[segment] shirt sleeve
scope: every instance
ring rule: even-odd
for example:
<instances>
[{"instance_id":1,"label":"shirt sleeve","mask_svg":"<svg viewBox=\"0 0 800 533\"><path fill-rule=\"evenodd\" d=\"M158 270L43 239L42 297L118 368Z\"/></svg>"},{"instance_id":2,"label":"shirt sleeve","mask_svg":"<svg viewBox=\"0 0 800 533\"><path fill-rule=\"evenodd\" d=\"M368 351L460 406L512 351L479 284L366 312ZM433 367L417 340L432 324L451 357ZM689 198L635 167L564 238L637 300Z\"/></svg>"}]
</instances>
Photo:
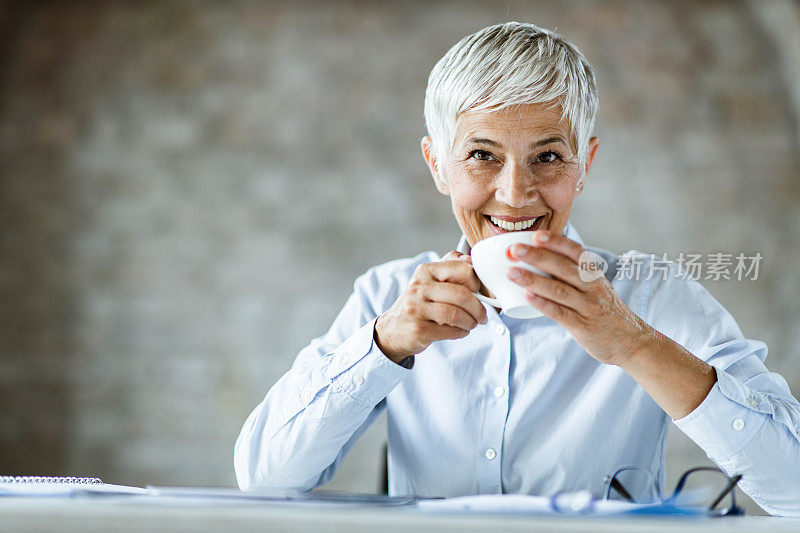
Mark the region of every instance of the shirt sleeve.
<instances>
[{"instance_id":1,"label":"shirt sleeve","mask_svg":"<svg viewBox=\"0 0 800 533\"><path fill-rule=\"evenodd\" d=\"M654 327L715 368L717 381L703 402L690 413L673 423L706 452L707 456L729 475L742 474L739 487L765 510L773 515L800 516L800 404L792 394L785 379L781 375L769 371L763 363L768 353L766 344L760 341L746 339L733 318L698 281L688 278L673 265L666 279L652 283L648 317Z\"/></svg>"},{"instance_id":2,"label":"shirt sleeve","mask_svg":"<svg viewBox=\"0 0 800 533\"><path fill-rule=\"evenodd\" d=\"M413 359L404 366L394 363L381 352L374 341L374 328L379 311L374 304L377 293L379 302L393 296L388 282L372 269L355 281L354 290L327 333L315 339L298 354L290 370L270 389L265 398L247 418L235 444L234 461L237 480L241 489L264 488L310 490L329 481L355 442L374 421L385 407L385 397L412 371Z\"/></svg>"}]
</instances>

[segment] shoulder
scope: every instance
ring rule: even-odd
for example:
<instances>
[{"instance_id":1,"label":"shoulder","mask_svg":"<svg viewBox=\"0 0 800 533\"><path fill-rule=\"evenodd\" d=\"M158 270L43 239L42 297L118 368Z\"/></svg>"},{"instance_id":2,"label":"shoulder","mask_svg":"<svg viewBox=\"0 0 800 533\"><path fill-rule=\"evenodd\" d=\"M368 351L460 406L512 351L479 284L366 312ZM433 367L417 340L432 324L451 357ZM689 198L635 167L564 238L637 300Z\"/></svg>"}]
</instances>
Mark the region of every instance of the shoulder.
<instances>
[{"instance_id":1,"label":"shoulder","mask_svg":"<svg viewBox=\"0 0 800 533\"><path fill-rule=\"evenodd\" d=\"M653 254L631 250L619 256L615 276L622 283L634 284L639 287L642 300L643 318L656 329L688 348L692 346L698 347L708 343L713 338L718 341L742 338L741 330L732 315L728 311L699 280L697 272L682 258L669 259L662 254Z\"/></svg>"},{"instance_id":2,"label":"shoulder","mask_svg":"<svg viewBox=\"0 0 800 533\"><path fill-rule=\"evenodd\" d=\"M618 255L598 248L584 247L589 251L596 253L607 262L605 275L616 291L634 312L654 328L685 347L697 356L706 359L715 347L743 339L742 332L733 316L711 293L699 280L699 272L696 261L682 254L671 259L663 254L648 253L633 249ZM760 357L765 358L765 351Z\"/></svg>"},{"instance_id":3,"label":"shoulder","mask_svg":"<svg viewBox=\"0 0 800 533\"><path fill-rule=\"evenodd\" d=\"M407 282L411 277L418 266L425 263L434 262L438 261L440 257L435 251L426 251L420 253L415 256L406 258L392 260L369 268L365 273L360 276L357 281L376 283L384 283L396 281L401 282Z\"/></svg>"},{"instance_id":4,"label":"shoulder","mask_svg":"<svg viewBox=\"0 0 800 533\"><path fill-rule=\"evenodd\" d=\"M422 264L439 261L440 257L435 251L424 251L412 257L393 260L371 267L356 279L354 286L355 292L360 293L371 301L376 312L381 312L389 307L399 296L403 289L407 286L417 267Z\"/></svg>"},{"instance_id":5,"label":"shoulder","mask_svg":"<svg viewBox=\"0 0 800 533\"><path fill-rule=\"evenodd\" d=\"M586 250L603 259L605 276L631 307L650 323L669 311L706 313L722 307L710 294L706 289L684 266L682 262L670 259L664 254L655 254L632 249L620 254L615 254L607 250L586 246Z\"/></svg>"}]
</instances>

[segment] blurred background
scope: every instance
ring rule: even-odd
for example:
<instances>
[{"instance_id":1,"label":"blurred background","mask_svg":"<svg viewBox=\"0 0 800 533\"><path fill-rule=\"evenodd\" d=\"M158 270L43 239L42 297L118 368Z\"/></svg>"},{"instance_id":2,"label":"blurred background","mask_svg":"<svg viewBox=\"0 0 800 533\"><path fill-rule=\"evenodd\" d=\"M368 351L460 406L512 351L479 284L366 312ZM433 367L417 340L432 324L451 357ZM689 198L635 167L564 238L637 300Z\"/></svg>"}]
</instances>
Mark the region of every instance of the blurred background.
<instances>
[{"instance_id":1,"label":"blurred background","mask_svg":"<svg viewBox=\"0 0 800 533\"><path fill-rule=\"evenodd\" d=\"M137 485L233 485L232 446L244 420L310 339L325 332L350 293L354 279L372 265L431 249L443 254L456 246L460 234L447 199L436 191L420 153L426 78L436 61L462 36L494 23L517 19L558 30L581 49L598 73L600 148L585 191L574 206L572 221L586 243L620 253L630 249L659 253L760 252L764 258L757 281L702 282L737 320L745 336L768 342L768 368L785 376L797 396L800 392L800 5L789 0L763 2L517 1L487 2L24 2L0 0L0 474L96 475L109 482ZM328 489L377 491L385 426L383 418L361 439ZM672 427L668 467L670 484L688 466L710 463L700 449Z\"/></svg>"}]
</instances>

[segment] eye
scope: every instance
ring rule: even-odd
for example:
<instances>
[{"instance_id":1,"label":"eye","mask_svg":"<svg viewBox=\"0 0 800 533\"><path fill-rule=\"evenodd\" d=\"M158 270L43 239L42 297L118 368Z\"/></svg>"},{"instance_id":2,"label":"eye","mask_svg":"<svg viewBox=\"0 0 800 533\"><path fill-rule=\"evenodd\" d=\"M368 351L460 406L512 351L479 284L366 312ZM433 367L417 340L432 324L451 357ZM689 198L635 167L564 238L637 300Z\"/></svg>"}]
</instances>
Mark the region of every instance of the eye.
<instances>
[{"instance_id":1,"label":"eye","mask_svg":"<svg viewBox=\"0 0 800 533\"><path fill-rule=\"evenodd\" d=\"M548 152L544 152L537 157L537 162L548 163L553 162L558 159L561 159L561 156L556 152L550 151Z\"/></svg>"},{"instance_id":2,"label":"eye","mask_svg":"<svg viewBox=\"0 0 800 533\"><path fill-rule=\"evenodd\" d=\"M469 152L468 158L474 158L480 161L488 161L493 157L491 153L484 150L476 149Z\"/></svg>"}]
</instances>

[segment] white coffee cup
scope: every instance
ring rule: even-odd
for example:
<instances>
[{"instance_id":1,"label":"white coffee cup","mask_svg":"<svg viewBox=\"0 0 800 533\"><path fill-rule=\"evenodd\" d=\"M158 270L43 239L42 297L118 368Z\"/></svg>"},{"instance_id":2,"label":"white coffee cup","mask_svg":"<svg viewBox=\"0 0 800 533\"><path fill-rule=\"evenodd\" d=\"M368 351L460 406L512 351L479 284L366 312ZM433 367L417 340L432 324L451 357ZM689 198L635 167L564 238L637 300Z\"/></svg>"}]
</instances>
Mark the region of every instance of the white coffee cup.
<instances>
[{"instance_id":1,"label":"white coffee cup","mask_svg":"<svg viewBox=\"0 0 800 533\"><path fill-rule=\"evenodd\" d=\"M473 293L480 301L501 309L502 313L511 318L520 319L529 319L543 316L541 312L530 304L525 297L525 289L508 278L508 272L511 267L518 267L548 277L553 277L523 261L512 261L508 259L507 252L508 248L517 243L532 245L534 232L526 231L506 233L482 239L473 246L470 253L474 270L482 282L496 298L490 298L478 293Z\"/></svg>"}]
</instances>

